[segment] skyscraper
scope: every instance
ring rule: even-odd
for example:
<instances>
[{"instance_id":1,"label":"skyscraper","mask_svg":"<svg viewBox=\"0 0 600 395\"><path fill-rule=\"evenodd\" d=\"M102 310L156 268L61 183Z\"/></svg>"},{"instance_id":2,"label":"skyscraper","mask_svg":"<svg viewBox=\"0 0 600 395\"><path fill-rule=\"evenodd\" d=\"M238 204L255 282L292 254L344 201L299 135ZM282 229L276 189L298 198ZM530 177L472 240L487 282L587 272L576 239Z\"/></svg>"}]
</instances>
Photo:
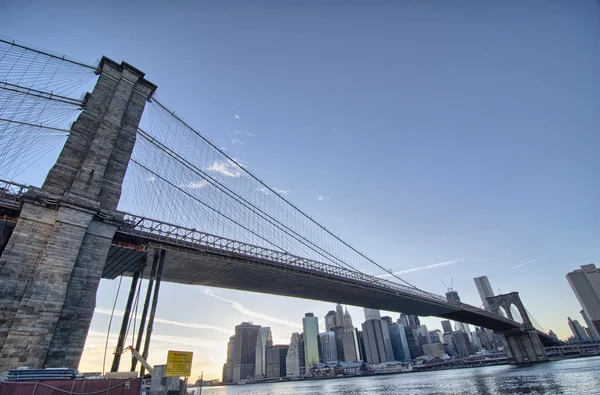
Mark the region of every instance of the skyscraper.
<instances>
[{"instance_id":1,"label":"skyscraper","mask_svg":"<svg viewBox=\"0 0 600 395\"><path fill-rule=\"evenodd\" d=\"M453 332L451 324L452 323L448 320L442 320L441 323L444 334L452 333Z\"/></svg>"},{"instance_id":2,"label":"skyscraper","mask_svg":"<svg viewBox=\"0 0 600 395\"><path fill-rule=\"evenodd\" d=\"M410 326L405 326L405 334L410 352L411 358L414 359L424 354L420 343L418 337L417 328Z\"/></svg>"},{"instance_id":3,"label":"skyscraper","mask_svg":"<svg viewBox=\"0 0 600 395\"><path fill-rule=\"evenodd\" d=\"M286 375L290 377L303 377L305 374L305 365L304 346L303 335L298 333L293 333L291 337L290 344L288 348L288 352L286 356Z\"/></svg>"},{"instance_id":4,"label":"skyscraper","mask_svg":"<svg viewBox=\"0 0 600 395\"><path fill-rule=\"evenodd\" d=\"M388 325L388 329L392 345L392 348L394 356L394 360L403 362L411 360L410 350L409 349L405 331L405 325L397 323L392 323L394 324Z\"/></svg>"},{"instance_id":5,"label":"skyscraper","mask_svg":"<svg viewBox=\"0 0 600 395\"><path fill-rule=\"evenodd\" d=\"M379 320L381 319L381 315L379 310L376 309L364 308L365 321L372 320Z\"/></svg>"},{"instance_id":6,"label":"skyscraper","mask_svg":"<svg viewBox=\"0 0 600 395\"><path fill-rule=\"evenodd\" d=\"M580 269L574 270L566 275L568 281L583 309L585 313L590 331L598 338L600 338L600 273L594 264L582 265Z\"/></svg>"},{"instance_id":7,"label":"skyscraper","mask_svg":"<svg viewBox=\"0 0 600 395\"><path fill-rule=\"evenodd\" d=\"M348 311L346 306L344 314L344 326L346 331L353 331L354 329L354 328L351 316Z\"/></svg>"},{"instance_id":8,"label":"skyscraper","mask_svg":"<svg viewBox=\"0 0 600 395\"><path fill-rule=\"evenodd\" d=\"M232 369L232 381L238 381L253 377L255 373L256 355L256 343L259 336L260 326L248 322L244 322L235 327L235 332L234 347Z\"/></svg>"},{"instance_id":9,"label":"skyscraper","mask_svg":"<svg viewBox=\"0 0 600 395\"><path fill-rule=\"evenodd\" d=\"M480 297L482 301L484 309L490 311L489 305L486 298L495 296L492 288L487 276L475 277L474 281Z\"/></svg>"},{"instance_id":10,"label":"skyscraper","mask_svg":"<svg viewBox=\"0 0 600 395\"><path fill-rule=\"evenodd\" d=\"M288 351L289 345L269 345L266 349L266 378L273 378L286 377L287 373L286 368L286 359Z\"/></svg>"},{"instance_id":11,"label":"skyscraper","mask_svg":"<svg viewBox=\"0 0 600 395\"><path fill-rule=\"evenodd\" d=\"M336 338L335 333L331 331L319 333L319 338L321 354L321 359L323 363L332 362L338 362L338 356L336 344Z\"/></svg>"},{"instance_id":12,"label":"skyscraper","mask_svg":"<svg viewBox=\"0 0 600 395\"><path fill-rule=\"evenodd\" d=\"M455 348L459 356L463 358L467 357L473 354L473 350L471 342L468 334L462 331L452 333L452 341Z\"/></svg>"},{"instance_id":13,"label":"skyscraper","mask_svg":"<svg viewBox=\"0 0 600 395\"><path fill-rule=\"evenodd\" d=\"M227 353L226 362L224 366L223 373L223 377L222 381L225 383L231 383L233 379L233 364L235 344L235 336L231 336L227 345Z\"/></svg>"},{"instance_id":14,"label":"skyscraper","mask_svg":"<svg viewBox=\"0 0 600 395\"><path fill-rule=\"evenodd\" d=\"M339 302L336 306L336 326L339 326L344 327L344 313L343 308Z\"/></svg>"},{"instance_id":15,"label":"skyscraper","mask_svg":"<svg viewBox=\"0 0 600 395\"><path fill-rule=\"evenodd\" d=\"M303 319L304 348L305 367L307 375L308 374L313 365L319 363L319 353L318 336L319 332L318 323L318 318L312 313L306 313Z\"/></svg>"},{"instance_id":16,"label":"skyscraper","mask_svg":"<svg viewBox=\"0 0 600 395\"><path fill-rule=\"evenodd\" d=\"M343 335L346 331L344 327L342 326L336 326L338 327L334 327L330 330L334 333L335 337L335 341L337 354L337 360L340 361L345 361L344 349L343 342Z\"/></svg>"},{"instance_id":17,"label":"skyscraper","mask_svg":"<svg viewBox=\"0 0 600 395\"><path fill-rule=\"evenodd\" d=\"M255 377L259 378L266 376L266 348L272 344L272 335L270 327L261 327L258 336L256 344L256 352L255 373Z\"/></svg>"},{"instance_id":18,"label":"skyscraper","mask_svg":"<svg viewBox=\"0 0 600 395\"><path fill-rule=\"evenodd\" d=\"M344 332L342 336L343 352L345 362L353 362L361 360L360 355L358 339L358 331L355 327L353 330Z\"/></svg>"},{"instance_id":19,"label":"skyscraper","mask_svg":"<svg viewBox=\"0 0 600 395\"><path fill-rule=\"evenodd\" d=\"M336 316L336 312L332 310L330 310L325 316L325 331L330 331L331 329L332 328L337 326Z\"/></svg>"},{"instance_id":20,"label":"skyscraper","mask_svg":"<svg viewBox=\"0 0 600 395\"><path fill-rule=\"evenodd\" d=\"M368 318L362 325L364 342L366 355L366 362L370 364L378 364L382 362L393 361L394 357L391 340L386 322L382 320L378 310L369 309L365 309L365 317Z\"/></svg>"},{"instance_id":21,"label":"skyscraper","mask_svg":"<svg viewBox=\"0 0 600 395\"><path fill-rule=\"evenodd\" d=\"M458 292L454 290L450 289L446 292L446 297L448 301L448 302L452 302L461 303L460 298ZM455 321L455 330L458 331L466 332L470 340L471 336L470 335L470 329L468 325L468 324Z\"/></svg>"},{"instance_id":22,"label":"skyscraper","mask_svg":"<svg viewBox=\"0 0 600 395\"><path fill-rule=\"evenodd\" d=\"M588 336L586 332L577 320L572 320L569 316L568 318L568 324L574 336L577 340L579 342L586 342L591 340Z\"/></svg>"},{"instance_id":23,"label":"skyscraper","mask_svg":"<svg viewBox=\"0 0 600 395\"><path fill-rule=\"evenodd\" d=\"M583 318L585 323L586 323L587 329L589 331L590 337L593 341L597 341L600 340L600 337L597 335L593 325L590 319L587 315L584 310L581 310L580 313Z\"/></svg>"}]
</instances>

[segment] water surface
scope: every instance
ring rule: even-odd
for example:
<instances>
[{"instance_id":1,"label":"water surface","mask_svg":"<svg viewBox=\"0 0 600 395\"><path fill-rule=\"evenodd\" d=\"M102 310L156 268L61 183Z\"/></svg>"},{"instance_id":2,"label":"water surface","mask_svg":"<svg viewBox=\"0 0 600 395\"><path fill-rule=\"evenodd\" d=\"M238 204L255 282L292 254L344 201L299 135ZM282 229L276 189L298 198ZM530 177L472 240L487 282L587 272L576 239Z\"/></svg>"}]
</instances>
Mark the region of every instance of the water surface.
<instances>
[{"instance_id":1,"label":"water surface","mask_svg":"<svg viewBox=\"0 0 600 395\"><path fill-rule=\"evenodd\" d=\"M316 381L308 381L216 387L205 387L201 395L232 395L245 394L256 395L260 394L275 395L335 394L340 395L381 394L436 395L461 394L485 394L496 395L519 394L600 394L600 357L585 358L566 360L526 366L513 366L509 365L427 372L411 373L382 376L363 377Z\"/></svg>"}]
</instances>

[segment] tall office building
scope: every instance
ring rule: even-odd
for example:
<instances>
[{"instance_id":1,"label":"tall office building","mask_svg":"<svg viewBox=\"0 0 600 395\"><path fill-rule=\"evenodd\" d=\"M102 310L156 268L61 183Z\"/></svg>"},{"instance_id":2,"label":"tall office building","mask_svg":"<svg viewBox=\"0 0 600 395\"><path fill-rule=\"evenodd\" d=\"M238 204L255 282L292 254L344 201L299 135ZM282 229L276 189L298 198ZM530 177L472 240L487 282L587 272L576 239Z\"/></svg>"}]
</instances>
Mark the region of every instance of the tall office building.
<instances>
[{"instance_id":1,"label":"tall office building","mask_svg":"<svg viewBox=\"0 0 600 395\"><path fill-rule=\"evenodd\" d=\"M353 331L354 329L353 322L351 316L348 311L346 306L344 313L344 326L346 331Z\"/></svg>"},{"instance_id":2,"label":"tall office building","mask_svg":"<svg viewBox=\"0 0 600 395\"><path fill-rule=\"evenodd\" d=\"M599 341L600 337L598 336L594 330L594 327L590 319L587 315L584 310L581 310L580 313L583 318L585 323L586 323L587 329L590 335L590 338L594 341Z\"/></svg>"},{"instance_id":3,"label":"tall office building","mask_svg":"<svg viewBox=\"0 0 600 395\"><path fill-rule=\"evenodd\" d=\"M330 362L338 362L338 356L336 344L336 340L335 333L331 331L327 331L319 334L319 340L321 355L321 361L325 363Z\"/></svg>"},{"instance_id":4,"label":"tall office building","mask_svg":"<svg viewBox=\"0 0 600 395\"><path fill-rule=\"evenodd\" d=\"M339 326L344 327L344 313L343 308L339 302L336 306L336 326Z\"/></svg>"},{"instance_id":5,"label":"tall office building","mask_svg":"<svg viewBox=\"0 0 600 395\"><path fill-rule=\"evenodd\" d=\"M255 373L254 377L258 378L266 376L266 348L272 345L272 335L270 327L261 327L259 333L256 344L256 352Z\"/></svg>"},{"instance_id":6,"label":"tall office building","mask_svg":"<svg viewBox=\"0 0 600 395\"><path fill-rule=\"evenodd\" d=\"M405 331L405 325L397 323L392 323L394 324L388 325L388 330L392 344L392 348L394 356L394 360L403 362L411 360L410 350L409 349Z\"/></svg>"},{"instance_id":7,"label":"tall office building","mask_svg":"<svg viewBox=\"0 0 600 395\"><path fill-rule=\"evenodd\" d=\"M452 334L452 342L459 356L463 358L473 355L473 350L471 342L468 334L462 331L457 331Z\"/></svg>"},{"instance_id":8,"label":"tall office building","mask_svg":"<svg viewBox=\"0 0 600 395\"><path fill-rule=\"evenodd\" d=\"M568 318L568 324L574 336L578 342L586 342L591 340L584 329L577 320L572 320L569 316Z\"/></svg>"},{"instance_id":9,"label":"tall office building","mask_svg":"<svg viewBox=\"0 0 600 395\"><path fill-rule=\"evenodd\" d=\"M370 317L362 325L364 342L366 355L366 362L370 364L378 364L380 363L394 360L392 345L391 340L386 322L382 320L378 310L369 309L365 309L365 317Z\"/></svg>"},{"instance_id":10,"label":"tall office building","mask_svg":"<svg viewBox=\"0 0 600 395\"><path fill-rule=\"evenodd\" d=\"M266 347L266 372L265 374L266 378L275 378L286 377L287 373L286 366L286 359L288 351L289 345L270 345Z\"/></svg>"},{"instance_id":11,"label":"tall office building","mask_svg":"<svg viewBox=\"0 0 600 395\"><path fill-rule=\"evenodd\" d=\"M343 336L346 331L344 327L342 326L336 326L338 327L334 327L330 330L334 333L335 337L335 341L337 357L337 361L345 361L344 349L343 342Z\"/></svg>"},{"instance_id":12,"label":"tall office building","mask_svg":"<svg viewBox=\"0 0 600 395\"><path fill-rule=\"evenodd\" d=\"M231 336L227 345L227 351L226 362L223 369L223 376L222 381L225 383L231 383L233 379L233 360L235 345L235 336Z\"/></svg>"},{"instance_id":13,"label":"tall office building","mask_svg":"<svg viewBox=\"0 0 600 395\"><path fill-rule=\"evenodd\" d=\"M304 350L305 365L306 373L307 375L313 366L319 362L319 351L318 336L319 332L318 323L318 318L312 313L306 313L303 319Z\"/></svg>"},{"instance_id":14,"label":"tall office building","mask_svg":"<svg viewBox=\"0 0 600 395\"><path fill-rule=\"evenodd\" d=\"M336 313L335 311L331 310L325 315L325 331L331 331L331 327L332 328L337 326Z\"/></svg>"},{"instance_id":15,"label":"tall office building","mask_svg":"<svg viewBox=\"0 0 600 395\"><path fill-rule=\"evenodd\" d=\"M286 375L290 377L303 377L305 374L305 364L304 347L303 334L293 333L291 337L290 343L286 357Z\"/></svg>"},{"instance_id":16,"label":"tall office building","mask_svg":"<svg viewBox=\"0 0 600 395\"><path fill-rule=\"evenodd\" d=\"M423 351L421 345L419 341L417 329L411 326L405 326L405 336L407 340L408 345L411 357L413 360L419 356L423 355Z\"/></svg>"},{"instance_id":17,"label":"tall office building","mask_svg":"<svg viewBox=\"0 0 600 395\"><path fill-rule=\"evenodd\" d=\"M448 320L442 320L441 323L444 334L448 334L453 332L451 324L452 323Z\"/></svg>"},{"instance_id":18,"label":"tall office building","mask_svg":"<svg viewBox=\"0 0 600 395\"><path fill-rule=\"evenodd\" d=\"M248 322L244 322L235 327L235 333L233 359L232 378L233 382L254 377L256 360L256 345L260 330L260 326Z\"/></svg>"},{"instance_id":19,"label":"tall office building","mask_svg":"<svg viewBox=\"0 0 600 395\"><path fill-rule=\"evenodd\" d=\"M588 325L590 330L595 337L600 338L600 273L594 264L582 265L580 269L575 270L567 274L566 277L577 298L579 301L587 319Z\"/></svg>"},{"instance_id":20,"label":"tall office building","mask_svg":"<svg viewBox=\"0 0 600 395\"><path fill-rule=\"evenodd\" d=\"M458 292L454 290L450 289L446 292L446 297L449 303L450 302L454 302L461 303L460 298ZM466 332L469 338L469 341L471 341L470 330L468 324L455 321L455 330L458 331Z\"/></svg>"},{"instance_id":21,"label":"tall office building","mask_svg":"<svg viewBox=\"0 0 600 395\"><path fill-rule=\"evenodd\" d=\"M380 311L376 309L364 308L365 321L374 320L379 320L381 319L381 315Z\"/></svg>"},{"instance_id":22,"label":"tall office building","mask_svg":"<svg viewBox=\"0 0 600 395\"><path fill-rule=\"evenodd\" d=\"M480 297L482 301L484 309L490 311L489 305L486 298L495 296L492 288L487 276L475 277L474 281Z\"/></svg>"},{"instance_id":23,"label":"tall office building","mask_svg":"<svg viewBox=\"0 0 600 395\"><path fill-rule=\"evenodd\" d=\"M343 353L344 357L343 360L346 362L355 362L361 360L360 355L358 339L358 331L355 327L352 331L345 331L342 336Z\"/></svg>"},{"instance_id":24,"label":"tall office building","mask_svg":"<svg viewBox=\"0 0 600 395\"><path fill-rule=\"evenodd\" d=\"M401 312L399 319L396 321L397 323L416 328L420 326L420 321L418 316L414 315L409 315L402 313Z\"/></svg>"}]
</instances>

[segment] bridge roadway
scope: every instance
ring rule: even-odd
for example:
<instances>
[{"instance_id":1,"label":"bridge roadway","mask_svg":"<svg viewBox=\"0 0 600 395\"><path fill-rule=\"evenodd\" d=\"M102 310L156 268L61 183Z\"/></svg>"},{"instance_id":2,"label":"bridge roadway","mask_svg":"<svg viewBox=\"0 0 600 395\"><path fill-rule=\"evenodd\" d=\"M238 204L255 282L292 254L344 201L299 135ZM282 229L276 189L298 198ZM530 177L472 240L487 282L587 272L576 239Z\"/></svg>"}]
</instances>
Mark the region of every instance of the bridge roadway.
<instances>
[{"instance_id":1,"label":"bridge roadway","mask_svg":"<svg viewBox=\"0 0 600 395\"><path fill-rule=\"evenodd\" d=\"M205 233L199 231L129 214L124 214L125 221L115 234L103 272L103 278L113 279L121 275L130 276L145 265L149 250L160 248L166 250L162 281L191 285L200 285L241 290L339 303L423 316L434 316L466 323L498 331L519 330L520 324L507 318L464 303L450 302L443 297L401 284L347 269ZM0 205L5 213L8 208L16 218L20 201L20 195L27 190L27 186L4 185L4 193L0 193ZM550 345L554 341L542 331L538 333L543 343Z\"/></svg>"}]
</instances>

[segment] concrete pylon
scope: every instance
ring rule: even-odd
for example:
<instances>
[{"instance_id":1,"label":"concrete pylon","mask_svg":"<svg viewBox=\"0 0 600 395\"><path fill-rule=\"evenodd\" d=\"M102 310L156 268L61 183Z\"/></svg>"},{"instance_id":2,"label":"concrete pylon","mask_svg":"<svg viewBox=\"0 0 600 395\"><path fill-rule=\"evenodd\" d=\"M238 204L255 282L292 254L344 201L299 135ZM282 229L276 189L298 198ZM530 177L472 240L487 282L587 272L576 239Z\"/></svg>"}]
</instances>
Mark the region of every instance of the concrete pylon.
<instances>
[{"instance_id":1,"label":"concrete pylon","mask_svg":"<svg viewBox=\"0 0 600 395\"><path fill-rule=\"evenodd\" d=\"M37 367L78 367L96 301L96 292L113 236L123 217L116 209L121 193L121 186L134 144L138 125L146 102L157 87L144 79L144 73L125 63L118 64L104 56L98 68L99 77L92 93L87 95L83 110L72 126L70 134L60 155L41 188L32 188L25 196L18 223L0 259L0 371L22 366Z\"/></svg>"},{"instance_id":2,"label":"concrete pylon","mask_svg":"<svg viewBox=\"0 0 600 395\"><path fill-rule=\"evenodd\" d=\"M514 320L510 307L514 305L517 309L523 321L520 328L511 330L501 331L503 347L507 355L509 363L516 364L548 361L544 348L517 291L512 293L504 294L486 298L490 311L500 315L500 308L502 308L510 319Z\"/></svg>"}]
</instances>

